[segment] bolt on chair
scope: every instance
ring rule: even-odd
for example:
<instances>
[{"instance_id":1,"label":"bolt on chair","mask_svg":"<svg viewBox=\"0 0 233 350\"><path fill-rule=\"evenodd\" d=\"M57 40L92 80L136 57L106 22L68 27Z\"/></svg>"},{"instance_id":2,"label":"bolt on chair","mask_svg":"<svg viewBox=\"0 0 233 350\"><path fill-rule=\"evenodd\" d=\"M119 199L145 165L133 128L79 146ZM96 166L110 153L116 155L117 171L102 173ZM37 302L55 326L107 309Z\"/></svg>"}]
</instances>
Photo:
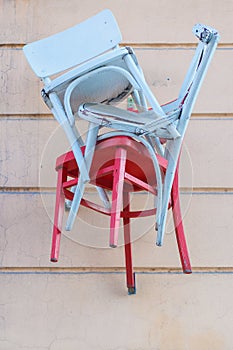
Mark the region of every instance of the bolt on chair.
<instances>
[{"instance_id":1,"label":"bolt on chair","mask_svg":"<svg viewBox=\"0 0 233 350\"><path fill-rule=\"evenodd\" d=\"M141 190L151 192L155 197L155 204L152 210L146 211L145 215L154 214L157 233L156 243L160 246L163 242L168 208L172 206L174 216L178 245L184 272L191 272L191 268L182 225L182 218L179 207L178 174L179 157L184 136L197 95L219 39L218 33L215 29L199 24L193 27L193 32L200 39L196 51L178 97L175 101L161 107L147 84L134 52L131 47L118 47L122 38L116 20L108 9L67 30L24 46L24 52L28 61L35 73L43 82L42 96L44 101L66 133L72 149L71 151L57 159L58 182L51 259L57 262L60 242L62 215L65 197L71 203L65 230L71 230L81 204L110 216L110 246L117 247L120 217L123 218L125 231L126 265L130 281L127 285L131 293L136 288L133 280L129 233L129 217L140 216L140 213L129 214L129 192ZM102 209L84 199L85 186L87 182L94 184L104 205ZM137 113L114 106L118 102L124 101L130 95L137 108ZM88 132L85 140L81 137L78 127L77 116L89 122ZM136 166L135 149L141 152L138 161L140 165ZM144 164L150 164L144 172L139 169ZM112 203L108 196L109 189L112 193Z\"/></svg>"}]
</instances>

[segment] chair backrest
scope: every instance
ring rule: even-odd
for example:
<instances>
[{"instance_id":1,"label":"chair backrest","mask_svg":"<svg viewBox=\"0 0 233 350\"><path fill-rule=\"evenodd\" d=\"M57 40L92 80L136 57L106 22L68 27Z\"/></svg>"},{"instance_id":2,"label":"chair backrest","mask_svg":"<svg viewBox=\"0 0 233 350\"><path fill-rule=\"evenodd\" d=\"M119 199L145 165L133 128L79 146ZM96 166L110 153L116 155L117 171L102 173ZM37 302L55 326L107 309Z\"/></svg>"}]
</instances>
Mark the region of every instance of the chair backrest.
<instances>
[{"instance_id":1,"label":"chair backrest","mask_svg":"<svg viewBox=\"0 0 233 350\"><path fill-rule=\"evenodd\" d=\"M110 10L103 10L103 11L81 23L64 31L43 39L24 46L24 53L31 67L37 76L41 78L45 78L61 72L78 65L117 46L122 39L121 33L114 17Z\"/></svg>"},{"instance_id":2,"label":"chair backrest","mask_svg":"<svg viewBox=\"0 0 233 350\"><path fill-rule=\"evenodd\" d=\"M219 40L219 36L218 32L214 29L200 24L196 24L193 29L193 33L198 37L199 41L195 54L191 63L185 79L180 91L179 98L182 102L183 106L179 124L178 127L178 131L182 134L184 134L187 122L192 112L193 107L202 84L204 78L216 48Z\"/></svg>"}]
</instances>

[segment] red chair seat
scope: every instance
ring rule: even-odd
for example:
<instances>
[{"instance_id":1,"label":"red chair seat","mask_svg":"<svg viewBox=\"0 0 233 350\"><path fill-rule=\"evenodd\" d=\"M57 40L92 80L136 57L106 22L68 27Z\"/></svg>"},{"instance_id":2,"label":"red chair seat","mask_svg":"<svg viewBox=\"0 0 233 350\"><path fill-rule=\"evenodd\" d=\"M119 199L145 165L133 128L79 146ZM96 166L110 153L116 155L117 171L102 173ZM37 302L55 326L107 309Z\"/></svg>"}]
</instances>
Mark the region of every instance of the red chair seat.
<instances>
[{"instance_id":1,"label":"red chair seat","mask_svg":"<svg viewBox=\"0 0 233 350\"><path fill-rule=\"evenodd\" d=\"M133 273L131 251L130 224L130 218L154 215L156 212L156 208L134 211L130 211L130 200L129 196L131 192L146 191L156 196L156 176L152 160L146 147L141 143L132 138L125 136L116 136L97 142L93 159L90 171L90 183L103 188L112 192L112 204L110 210L95 203L82 199L81 205L111 217L110 222L110 247L117 247L119 226L121 218L123 218L125 246L127 285L130 294L135 293L135 277ZM57 157L56 168L58 175L56 203L54 221L53 240L52 244L51 261L57 261L59 252L60 241L60 237L62 229L62 217L64 209L64 202L65 198L72 201L74 195L70 187L78 184L79 170L72 151ZM186 273L191 273L191 268L184 233L179 201L178 176L177 170L173 185L169 207L172 207L177 241L183 270ZM158 155L157 158L161 169L161 173L165 175L167 164L167 160ZM85 150L82 146L83 155Z\"/></svg>"}]
</instances>

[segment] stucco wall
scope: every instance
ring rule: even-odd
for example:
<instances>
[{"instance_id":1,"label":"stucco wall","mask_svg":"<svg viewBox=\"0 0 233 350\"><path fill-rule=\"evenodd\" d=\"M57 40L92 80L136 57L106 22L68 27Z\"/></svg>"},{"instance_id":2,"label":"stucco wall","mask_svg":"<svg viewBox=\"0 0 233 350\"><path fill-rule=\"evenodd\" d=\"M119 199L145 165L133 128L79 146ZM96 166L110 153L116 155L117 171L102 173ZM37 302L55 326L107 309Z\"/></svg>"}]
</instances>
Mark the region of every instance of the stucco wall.
<instances>
[{"instance_id":1,"label":"stucco wall","mask_svg":"<svg viewBox=\"0 0 233 350\"><path fill-rule=\"evenodd\" d=\"M232 326L233 322L233 302L231 297L233 285L233 184L233 156L231 151L233 139L233 89L232 70L233 48L233 2L226 0L166 1L148 0L144 1L42 0L0 0L0 55L1 59L0 104L0 350L72 350L76 349L137 350L197 350L232 350L233 344ZM98 227L98 235L87 225L90 220L90 212L82 209L72 235L65 234L62 239L60 262L55 265L49 262L55 182L54 160L57 155L67 150L68 144L65 137L40 97L41 84L30 69L22 51L22 45L68 28L105 8L112 10L122 31L123 43L133 45L148 82L161 104L175 98L178 92L196 44L196 40L191 31L194 24L200 22L215 27L221 33L221 40L196 103L186 136L181 165L182 202L185 228L193 269L193 275L182 275L172 224L169 220L163 248L155 247L155 234L151 220L134 223L133 257L137 282L137 294L129 297L125 288L124 259L122 246L114 250L108 249L107 220L91 212L91 223Z\"/></svg>"}]
</instances>

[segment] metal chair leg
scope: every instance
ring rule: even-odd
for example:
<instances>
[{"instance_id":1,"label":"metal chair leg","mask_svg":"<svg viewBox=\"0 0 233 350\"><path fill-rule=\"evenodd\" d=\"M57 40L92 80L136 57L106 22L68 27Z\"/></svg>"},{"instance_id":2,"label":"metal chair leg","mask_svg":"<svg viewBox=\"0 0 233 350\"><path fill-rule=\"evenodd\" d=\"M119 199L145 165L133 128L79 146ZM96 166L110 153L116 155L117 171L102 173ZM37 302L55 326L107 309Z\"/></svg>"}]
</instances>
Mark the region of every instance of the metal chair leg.
<instances>
[{"instance_id":1,"label":"metal chair leg","mask_svg":"<svg viewBox=\"0 0 233 350\"><path fill-rule=\"evenodd\" d=\"M70 210L66 225L66 230L69 231L72 229L75 219L77 215L84 192L85 188L85 183L84 178L81 172L80 173L79 182L75 190L73 201L72 201ZM84 159L86 163L86 168L88 173L89 173L92 161L94 154L97 137L99 128L99 126L93 123L90 123L89 129L87 137L86 146L84 155Z\"/></svg>"}]
</instances>

